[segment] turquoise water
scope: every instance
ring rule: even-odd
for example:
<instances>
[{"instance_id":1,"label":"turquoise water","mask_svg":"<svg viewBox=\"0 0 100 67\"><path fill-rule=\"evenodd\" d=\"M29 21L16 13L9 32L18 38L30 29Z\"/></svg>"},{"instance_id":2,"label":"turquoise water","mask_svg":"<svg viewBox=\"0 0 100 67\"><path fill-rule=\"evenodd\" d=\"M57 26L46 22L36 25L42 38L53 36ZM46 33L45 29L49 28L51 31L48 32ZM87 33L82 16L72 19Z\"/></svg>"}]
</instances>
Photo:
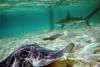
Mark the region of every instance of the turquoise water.
<instances>
[{"instance_id":1,"label":"turquoise water","mask_svg":"<svg viewBox=\"0 0 100 67\"><path fill-rule=\"evenodd\" d=\"M53 18L52 21L53 23L50 22L49 8L47 7L39 7L25 8L27 9L23 8L18 8L6 9L7 10L3 9L1 12L0 17L1 15L0 30L0 37L9 36L14 36L21 35L29 33L43 32L50 31L51 28L57 29L57 25L55 25L55 23L64 18L65 16L66 18L67 12L70 12L72 17L80 17L80 16L84 17L86 16L94 10L96 8L94 8L90 6L68 6L70 7L66 6L60 6L58 7L52 7ZM99 22L99 18L100 20L98 13L99 15L99 12L97 13L90 19L90 24L92 20L93 21ZM68 28L72 26L68 25ZM81 23L80 25L82 25Z\"/></svg>"},{"instance_id":2,"label":"turquoise water","mask_svg":"<svg viewBox=\"0 0 100 67\"><path fill-rule=\"evenodd\" d=\"M44 29L45 28L47 28L48 30L49 25L48 27L49 23L46 22L50 22L48 20L48 12L44 9L37 9L33 8L32 10L25 10L19 11L21 10L15 11L9 11L9 10L5 12L3 11L1 15L2 15L2 20L0 28L1 27L0 29L2 30L0 32L2 37L4 35L11 36L18 34L17 35L23 34L27 32L38 32Z\"/></svg>"},{"instance_id":3,"label":"turquoise water","mask_svg":"<svg viewBox=\"0 0 100 67\"><path fill-rule=\"evenodd\" d=\"M80 3L80 1L77 3L78 0L73 0L73 2L71 3L67 3L67 5L52 5L50 8L47 3L45 7L43 3L42 5L38 3L38 4L38 6L34 5L37 4L37 3L33 4L33 2L27 2L29 1L23 2L10 2L12 1L7 2L6 0L3 2L0 1L0 39L0 61L1 61L9 55L16 49L23 45L34 43L38 43L42 46L55 50L59 50L64 47L71 42L73 42L75 45L74 51L72 54L74 54L74 59L84 59L83 62L86 61L86 64L92 60L96 63L99 58L98 57L100 57L100 51L97 52L97 54L95 54L97 57L94 56L94 49L100 49L100 9L89 21L89 22L91 26L89 27L84 23L74 24L76 25L66 24L66 26L63 32L62 31L59 26L55 23L66 17L67 13L70 12L72 17L85 17L91 13L96 7L99 7L97 3L98 0L94 0L96 1L96 5L95 2L91 0L91 2L88 0L84 0L84 2L81 0L84 3ZM64 33L65 34L53 41L43 41L42 38L50 36L59 33ZM80 67L82 67L81 65L80 63ZM70 52L68 53L71 54ZM92 56L93 58L90 57ZM85 60L89 60L87 61ZM99 61L98 63L100 63ZM77 65L76 67L78 67ZM95 45L97 46L94 46ZM72 55L71 56L72 58Z\"/></svg>"}]
</instances>

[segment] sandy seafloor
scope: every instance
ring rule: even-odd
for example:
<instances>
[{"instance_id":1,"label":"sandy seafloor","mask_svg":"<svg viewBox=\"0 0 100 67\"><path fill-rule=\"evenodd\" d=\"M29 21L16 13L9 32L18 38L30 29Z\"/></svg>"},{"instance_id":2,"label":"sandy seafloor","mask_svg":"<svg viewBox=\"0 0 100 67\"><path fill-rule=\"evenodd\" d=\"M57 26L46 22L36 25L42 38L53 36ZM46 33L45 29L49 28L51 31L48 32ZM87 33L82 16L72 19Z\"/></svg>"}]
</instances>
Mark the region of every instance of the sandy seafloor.
<instances>
[{"instance_id":1,"label":"sandy seafloor","mask_svg":"<svg viewBox=\"0 0 100 67\"><path fill-rule=\"evenodd\" d=\"M91 64L95 66L93 67L100 67L100 27L97 23L97 25L89 27L85 27L80 29L80 28L75 29L71 29L67 30L65 29L63 33L65 34L61 36L56 39L57 40L51 41L43 41L42 38L50 36L58 33L62 33L61 31L57 31L57 30L50 32L45 32L36 34L30 33L27 34L22 36L23 37L8 37L0 39L0 61L1 61L9 55L15 50L21 46L24 45L28 44L37 43L46 48L48 48L54 50L60 50L64 48L64 47L70 43L74 43L75 45L75 47L74 47L72 52L65 53L63 57L60 59L63 60L69 58L69 60L74 60L75 62L74 67L87 67L91 65Z\"/></svg>"}]
</instances>

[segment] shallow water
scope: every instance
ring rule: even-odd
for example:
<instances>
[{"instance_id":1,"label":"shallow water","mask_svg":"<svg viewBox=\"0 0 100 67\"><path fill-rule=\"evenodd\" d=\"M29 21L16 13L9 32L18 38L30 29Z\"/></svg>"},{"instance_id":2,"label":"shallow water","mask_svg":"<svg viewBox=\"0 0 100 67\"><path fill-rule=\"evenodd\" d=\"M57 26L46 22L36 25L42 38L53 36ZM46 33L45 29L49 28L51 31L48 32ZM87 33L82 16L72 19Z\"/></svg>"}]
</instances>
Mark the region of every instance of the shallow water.
<instances>
[{"instance_id":1,"label":"shallow water","mask_svg":"<svg viewBox=\"0 0 100 67\"><path fill-rule=\"evenodd\" d=\"M54 23L57 22L65 17L69 11L73 17L80 17L80 16L84 17L86 16L98 6L97 2L90 1L88 0L86 1L84 0L84 3L82 0L78 2L77 1L79 0L73 0L72 2L67 4L67 6L64 4L60 6L58 5L56 6L55 7L53 3L52 11L53 17L51 17L52 20L50 20L50 16L51 16L49 10L50 10L48 6L47 2L45 7L44 5L46 4L44 3L39 4L38 2L36 2L33 4L28 4L32 2L25 1L27 2L21 2L13 3L15 2L10 3L6 1L0 4L0 9L3 9L1 10L0 11L0 61L1 61L7 57L9 55L15 50L21 46L23 45L35 43L39 43L41 46L54 50L61 50L61 46L63 48L70 43L74 43L75 45L73 51L66 53L66 51L64 55L61 59L63 60L69 58L69 60L74 60L75 62L75 67L85 67L91 64L94 64L94 66L99 65L100 65L100 11L97 12L89 21L91 26L90 27L86 26L87 25L83 23L75 24L76 25L66 24L66 26L63 32L62 31L58 25ZM59 33L63 33L63 35L52 41L47 40L47 41L42 40L42 38L50 36ZM88 1L92 4L88 5L87 4ZM36 4L38 3L38 6L34 6L34 4ZM53 22L53 23L50 22L54 21ZM97 1L99 0L95 0ZM42 5L44 6L41 6Z\"/></svg>"},{"instance_id":2,"label":"shallow water","mask_svg":"<svg viewBox=\"0 0 100 67\"><path fill-rule=\"evenodd\" d=\"M42 38L52 35L59 33L63 33L61 32L56 31L45 33L41 33L40 35L38 34L30 34L30 33L25 35L22 37L10 38L6 38L0 39L0 45L1 43L0 52L0 60L3 60L5 58L15 50L21 46L24 45L28 44L37 43L46 48L48 48L54 50L60 50L70 43L74 43L75 45L74 49L73 50L75 51L71 52L66 53L65 51L65 55L62 58L63 60L68 58L67 57L71 60L75 60L76 63L77 61L76 67L77 67L78 62L79 63L83 63L80 65L83 65L87 63L92 64L100 64L99 62L100 60L100 51L95 52L97 48L98 50L100 47L100 36L99 38L100 32L100 26L95 26L97 27L93 27L86 29L88 28L78 29L73 29L70 31L65 30L64 33L64 35L60 37L53 41L43 41ZM79 64L78 66L80 66Z\"/></svg>"}]
</instances>

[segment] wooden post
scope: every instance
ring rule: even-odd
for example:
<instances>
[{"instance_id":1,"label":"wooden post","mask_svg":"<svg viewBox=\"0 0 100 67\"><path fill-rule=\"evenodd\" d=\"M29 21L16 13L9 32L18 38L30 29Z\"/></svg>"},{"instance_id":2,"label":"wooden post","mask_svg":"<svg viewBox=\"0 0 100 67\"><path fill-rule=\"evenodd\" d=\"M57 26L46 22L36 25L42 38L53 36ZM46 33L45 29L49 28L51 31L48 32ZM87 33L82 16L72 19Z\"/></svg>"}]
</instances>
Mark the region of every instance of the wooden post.
<instances>
[{"instance_id":1,"label":"wooden post","mask_svg":"<svg viewBox=\"0 0 100 67\"><path fill-rule=\"evenodd\" d=\"M54 29L54 17L53 12L52 5L50 5L48 6L49 10L48 9L49 13L49 17L50 27L50 31Z\"/></svg>"}]
</instances>

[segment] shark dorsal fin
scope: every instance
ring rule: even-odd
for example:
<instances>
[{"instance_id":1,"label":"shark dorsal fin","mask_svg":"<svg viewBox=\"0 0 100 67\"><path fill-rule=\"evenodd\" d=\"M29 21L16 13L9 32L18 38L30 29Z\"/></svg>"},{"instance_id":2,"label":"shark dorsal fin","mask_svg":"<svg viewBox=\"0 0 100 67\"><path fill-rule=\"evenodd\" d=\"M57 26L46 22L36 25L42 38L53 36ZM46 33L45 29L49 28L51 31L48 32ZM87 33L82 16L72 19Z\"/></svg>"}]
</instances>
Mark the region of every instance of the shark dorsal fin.
<instances>
[{"instance_id":1,"label":"shark dorsal fin","mask_svg":"<svg viewBox=\"0 0 100 67\"><path fill-rule=\"evenodd\" d=\"M69 19L71 18L71 16L70 12L68 12L66 18Z\"/></svg>"}]
</instances>

